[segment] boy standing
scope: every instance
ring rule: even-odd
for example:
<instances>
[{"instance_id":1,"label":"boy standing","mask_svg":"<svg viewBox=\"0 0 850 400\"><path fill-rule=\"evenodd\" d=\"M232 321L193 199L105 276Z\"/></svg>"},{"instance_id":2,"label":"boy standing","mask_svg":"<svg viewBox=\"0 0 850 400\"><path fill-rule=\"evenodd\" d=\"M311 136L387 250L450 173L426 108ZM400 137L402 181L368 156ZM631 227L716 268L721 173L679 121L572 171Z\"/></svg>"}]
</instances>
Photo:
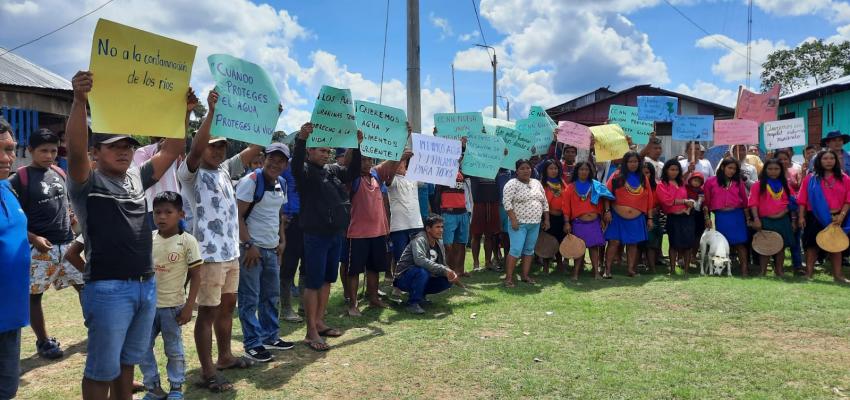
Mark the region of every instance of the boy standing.
<instances>
[{"instance_id":1,"label":"boy standing","mask_svg":"<svg viewBox=\"0 0 850 400\"><path fill-rule=\"evenodd\" d=\"M29 166L19 168L16 174L10 179L10 183L18 194L21 205L27 216L28 239L31 245L30 292L30 323L37 339L36 346L39 356L48 359L58 359L64 355L56 338L48 337L42 307L42 295L52 285L57 291L72 286L79 292L83 283L82 273L64 260L64 254L73 239L71 228L68 196L65 172L55 165L60 139L55 133L45 128L31 134L28 150L33 159Z\"/></svg>"},{"instance_id":2,"label":"boy standing","mask_svg":"<svg viewBox=\"0 0 850 400\"><path fill-rule=\"evenodd\" d=\"M198 243L194 237L180 229L179 222L184 216L182 198L177 192L166 191L155 196L152 203L155 224L158 229L153 235L153 254L157 285L157 295L156 314L153 324L148 352L139 365L144 377L143 383L148 392L144 399L182 399L182 386L185 381L185 365L181 326L192 320L192 314L200 284L200 266L203 262L201 258ZM167 369L170 393L165 393L161 387L159 374L153 347L156 338L161 332L167 360ZM188 298L184 295L184 285L188 274L190 278Z\"/></svg>"}]
</instances>

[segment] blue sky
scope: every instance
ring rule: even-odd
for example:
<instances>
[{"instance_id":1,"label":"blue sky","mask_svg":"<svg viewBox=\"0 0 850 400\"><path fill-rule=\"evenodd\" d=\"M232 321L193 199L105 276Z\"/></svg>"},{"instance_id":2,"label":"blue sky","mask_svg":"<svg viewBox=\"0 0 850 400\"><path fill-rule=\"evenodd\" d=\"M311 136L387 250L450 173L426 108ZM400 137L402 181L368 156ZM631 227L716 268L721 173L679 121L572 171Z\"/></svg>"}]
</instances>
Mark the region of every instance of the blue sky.
<instances>
[{"instance_id":1,"label":"blue sky","mask_svg":"<svg viewBox=\"0 0 850 400\"><path fill-rule=\"evenodd\" d=\"M511 99L511 119L523 118L532 104L550 107L600 87L609 86L615 91L647 83L732 106L738 86L744 83L745 59L717 42L745 53L747 8L744 0L670 0L677 7L713 36L698 30L663 0L474 0L479 10L484 38L498 50L500 94ZM66 77L87 66L92 32L98 16L199 45L191 84L202 93L213 87L204 60L208 54L223 52L258 63L270 72L282 95L285 110L278 127L290 131L309 118L313 98L322 84L351 88L355 98L378 101L386 6L385 0L344 1L340 0L289 1L209 0L197 3L184 0L117 0L91 16L54 35L19 50L19 54ZM450 64L456 63L457 111L491 111L491 75L488 56L473 44L482 43L471 0L424 0L420 1L423 131L432 127L432 113L452 111ZM850 39L850 4L843 0L755 0L753 20L753 87L758 88L759 64L774 49L793 47L814 37L833 41ZM71 3L63 0L4 0L0 6L0 26L6 27L0 38L0 46L7 48L32 38L102 4L103 0L82 0ZM405 0L391 0L383 103L405 108L406 55L406 23ZM504 100L499 100L499 118L504 118Z\"/></svg>"}]
</instances>

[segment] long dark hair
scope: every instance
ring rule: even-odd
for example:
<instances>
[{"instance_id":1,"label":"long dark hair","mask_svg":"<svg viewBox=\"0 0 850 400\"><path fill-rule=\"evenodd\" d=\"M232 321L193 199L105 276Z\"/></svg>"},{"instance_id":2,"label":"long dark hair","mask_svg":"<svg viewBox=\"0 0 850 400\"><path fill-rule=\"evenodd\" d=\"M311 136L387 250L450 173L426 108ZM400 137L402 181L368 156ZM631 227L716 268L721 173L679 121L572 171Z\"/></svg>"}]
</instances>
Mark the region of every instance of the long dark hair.
<instances>
[{"instance_id":1,"label":"long dark hair","mask_svg":"<svg viewBox=\"0 0 850 400\"><path fill-rule=\"evenodd\" d=\"M651 162L646 161L642 163L641 168L641 175L645 177L648 181L650 186L653 191L657 188L655 165ZM650 172L648 177L644 176L643 171L645 169Z\"/></svg>"},{"instance_id":2,"label":"long dark hair","mask_svg":"<svg viewBox=\"0 0 850 400\"><path fill-rule=\"evenodd\" d=\"M628 163L631 158L636 158L638 161L638 167L637 172L641 178L639 185L644 188L644 180L642 174L642 164L640 155L634 151L630 151L625 153L622 159L621 164L618 170L619 172L617 177L612 181L612 186L615 190L620 187L624 186L627 177L629 172L628 169Z\"/></svg>"},{"instance_id":3,"label":"long dark hair","mask_svg":"<svg viewBox=\"0 0 850 400\"><path fill-rule=\"evenodd\" d=\"M767 189L767 181L769 178L767 174L767 167L774 164L778 166L780 169L779 179L786 193L790 196L791 192L787 182L784 165L777 158L773 158L765 161L760 176L759 174L760 189L762 194L766 193Z\"/></svg>"},{"instance_id":4,"label":"long dark hair","mask_svg":"<svg viewBox=\"0 0 850 400\"><path fill-rule=\"evenodd\" d=\"M677 159L671 159L666 161L662 169L661 177L661 181L665 183L669 182L668 173L669 169L674 166L678 167L678 173L674 180L678 185L683 186L683 173L681 165Z\"/></svg>"},{"instance_id":5,"label":"long dark hair","mask_svg":"<svg viewBox=\"0 0 850 400\"><path fill-rule=\"evenodd\" d=\"M589 170L588 181L592 181L594 179L595 175L594 165L587 161L578 161L574 166L572 175L570 183L574 183L578 181L579 171L581 167L586 165Z\"/></svg>"},{"instance_id":6,"label":"long dark hair","mask_svg":"<svg viewBox=\"0 0 850 400\"><path fill-rule=\"evenodd\" d=\"M815 158L813 171L816 176L820 178L823 178L826 171L823 166L821 160L822 156L827 153L831 153L835 159L835 163L832 169L832 172L836 180L843 180L842 167L839 161L839 157L835 151L828 149L820 151Z\"/></svg>"},{"instance_id":7,"label":"long dark hair","mask_svg":"<svg viewBox=\"0 0 850 400\"><path fill-rule=\"evenodd\" d=\"M727 165L731 164L735 164L736 168L736 172L730 179L735 182L741 182L741 168L740 164L736 159L729 157L723 159L718 167L716 177L718 183L722 186L726 186L727 182L727 178L725 174L725 169Z\"/></svg>"},{"instance_id":8,"label":"long dark hair","mask_svg":"<svg viewBox=\"0 0 850 400\"><path fill-rule=\"evenodd\" d=\"M546 182L548 179L548 169L550 165L555 165L557 169L558 173L557 177L563 181L563 173L560 162L554 159L545 159L539 166L537 171L541 181Z\"/></svg>"}]
</instances>

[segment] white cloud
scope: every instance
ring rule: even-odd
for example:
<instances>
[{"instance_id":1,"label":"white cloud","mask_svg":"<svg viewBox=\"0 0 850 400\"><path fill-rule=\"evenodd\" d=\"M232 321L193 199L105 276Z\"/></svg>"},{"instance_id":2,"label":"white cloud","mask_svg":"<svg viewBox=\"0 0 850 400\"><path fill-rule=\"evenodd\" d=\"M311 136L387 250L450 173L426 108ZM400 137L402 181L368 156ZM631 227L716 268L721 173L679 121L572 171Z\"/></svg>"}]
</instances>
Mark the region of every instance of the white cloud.
<instances>
[{"instance_id":1,"label":"white cloud","mask_svg":"<svg viewBox=\"0 0 850 400\"><path fill-rule=\"evenodd\" d=\"M429 15L429 20L433 26L437 27L440 31L440 39L442 40L448 37L452 37L454 34L449 22L446 18L436 16L432 11Z\"/></svg>"},{"instance_id":2,"label":"white cloud","mask_svg":"<svg viewBox=\"0 0 850 400\"><path fill-rule=\"evenodd\" d=\"M830 43L839 43L845 41L850 41L850 24L843 26L837 28L837 33L825 40Z\"/></svg>"},{"instance_id":3,"label":"white cloud","mask_svg":"<svg viewBox=\"0 0 850 400\"><path fill-rule=\"evenodd\" d=\"M737 99L737 92L734 90L721 88L714 84L697 79L692 88L686 84L679 84L674 91L687 95L713 102L719 104L731 107L734 107Z\"/></svg>"},{"instance_id":4,"label":"white cloud","mask_svg":"<svg viewBox=\"0 0 850 400\"><path fill-rule=\"evenodd\" d=\"M476 39L480 38L480 34L477 30L466 34L462 34L458 36L458 41L465 42L469 42Z\"/></svg>"},{"instance_id":5,"label":"white cloud","mask_svg":"<svg viewBox=\"0 0 850 400\"><path fill-rule=\"evenodd\" d=\"M747 60L745 56L747 52L746 44L738 42L724 35L715 34L701 38L696 43L697 47L705 49L718 49L725 52L712 67L712 72L716 75L720 76L727 82L738 82L746 80ZM751 56L751 82L758 82L762 71L761 65L767 58L769 54L777 50L790 48L783 41L773 42L766 39L759 39L751 42L752 51Z\"/></svg>"},{"instance_id":6,"label":"white cloud","mask_svg":"<svg viewBox=\"0 0 850 400\"><path fill-rule=\"evenodd\" d=\"M0 9L4 12L14 16L29 15L37 14L40 8L38 4L29 0L25 0L21 2L17 2L11 1L7 3L0 5Z\"/></svg>"},{"instance_id":7,"label":"white cloud","mask_svg":"<svg viewBox=\"0 0 850 400\"><path fill-rule=\"evenodd\" d=\"M841 23L850 21L850 4L844 1L826 0L808 0L804 1L796 0L755 0L754 4L766 12L780 16L799 16L815 14L821 15L835 22Z\"/></svg>"},{"instance_id":8,"label":"white cloud","mask_svg":"<svg viewBox=\"0 0 850 400\"><path fill-rule=\"evenodd\" d=\"M487 49L480 47L471 47L471 48L457 52L455 55L453 62L455 69L462 71L472 71L487 72L492 71L491 56Z\"/></svg>"}]
</instances>

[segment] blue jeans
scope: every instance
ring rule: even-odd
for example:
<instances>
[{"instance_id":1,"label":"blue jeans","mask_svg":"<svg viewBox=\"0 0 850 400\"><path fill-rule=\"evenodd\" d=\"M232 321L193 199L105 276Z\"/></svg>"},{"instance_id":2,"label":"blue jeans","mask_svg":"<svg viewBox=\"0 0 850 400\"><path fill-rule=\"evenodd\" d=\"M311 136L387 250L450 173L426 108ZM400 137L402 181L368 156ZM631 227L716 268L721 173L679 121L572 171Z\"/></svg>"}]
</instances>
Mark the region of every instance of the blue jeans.
<instances>
[{"instance_id":1,"label":"blue jeans","mask_svg":"<svg viewBox=\"0 0 850 400\"><path fill-rule=\"evenodd\" d=\"M185 364L182 337L182 330L176 319L183 306L169 307L157 308L151 333L149 349L139 366L144 378L143 382L146 388L150 390L160 385L160 378L154 351L154 343L157 336L161 333L167 360L166 369L169 382L172 388L181 387L185 381Z\"/></svg>"},{"instance_id":2,"label":"blue jeans","mask_svg":"<svg viewBox=\"0 0 850 400\"><path fill-rule=\"evenodd\" d=\"M104 382L116 379L120 374L122 365L138 365L150 349L151 332L156 312L156 286L155 277L145 281L131 280L106 280L87 282L81 293L82 310L88 333L87 355L84 376L91 380Z\"/></svg>"},{"instance_id":3,"label":"blue jeans","mask_svg":"<svg viewBox=\"0 0 850 400\"><path fill-rule=\"evenodd\" d=\"M424 300L426 295L439 293L448 289L452 286L446 277L433 277L425 268L419 267L411 267L394 280L394 286L403 291L409 294L408 304L417 304Z\"/></svg>"},{"instance_id":4,"label":"blue jeans","mask_svg":"<svg viewBox=\"0 0 850 400\"><path fill-rule=\"evenodd\" d=\"M10 399L15 397L19 383L20 369L21 328L4 332L0 332L0 399Z\"/></svg>"},{"instance_id":5,"label":"blue jeans","mask_svg":"<svg viewBox=\"0 0 850 400\"><path fill-rule=\"evenodd\" d=\"M305 232L303 236L304 252L304 267L302 271L306 277L305 287L316 291L326 284L332 283L337 280L343 238L340 234L324 235L311 234Z\"/></svg>"},{"instance_id":6,"label":"blue jeans","mask_svg":"<svg viewBox=\"0 0 850 400\"><path fill-rule=\"evenodd\" d=\"M250 267L244 266L244 254L240 259L240 270L238 295L239 315L243 333L243 343L246 350L259 346L265 343L275 343L279 338L278 304L280 299L280 267L275 249L258 248L260 257L255 264Z\"/></svg>"},{"instance_id":7,"label":"blue jeans","mask_svg":"<svg viewBox=\"0 0 850 400\"><path fill-rule=\"evenodd\" d=\"M518 230L509 229L507 231L510 241L510 246L509 255L515 258L519 258L522 256L529 256L534 255L534 250L537 239L539 235L540 223L530 224L521 223Z\"/></svg>"}]
</instances>

